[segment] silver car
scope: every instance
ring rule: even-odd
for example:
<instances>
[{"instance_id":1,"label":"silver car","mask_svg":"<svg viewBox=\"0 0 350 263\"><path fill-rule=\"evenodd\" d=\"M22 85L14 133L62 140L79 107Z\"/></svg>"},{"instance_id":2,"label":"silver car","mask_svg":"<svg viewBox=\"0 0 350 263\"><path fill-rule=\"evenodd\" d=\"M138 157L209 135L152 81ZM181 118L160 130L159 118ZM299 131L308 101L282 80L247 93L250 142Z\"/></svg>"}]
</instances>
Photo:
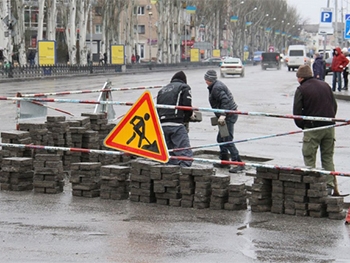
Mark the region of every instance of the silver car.
<instances>
[{"instance_id":1,"label":"silver car","mask_svg":"<svg viewBox=\"0 0 350 263\"><path fill-rule=\"evenodd\" d=\"M240 75L240 77L244 77L244 66L240 58L233 58L231 57L229 58L224 59L220 67L220 73L221 77L225 77L227 75Z\"/></svg>"}]
</instances>

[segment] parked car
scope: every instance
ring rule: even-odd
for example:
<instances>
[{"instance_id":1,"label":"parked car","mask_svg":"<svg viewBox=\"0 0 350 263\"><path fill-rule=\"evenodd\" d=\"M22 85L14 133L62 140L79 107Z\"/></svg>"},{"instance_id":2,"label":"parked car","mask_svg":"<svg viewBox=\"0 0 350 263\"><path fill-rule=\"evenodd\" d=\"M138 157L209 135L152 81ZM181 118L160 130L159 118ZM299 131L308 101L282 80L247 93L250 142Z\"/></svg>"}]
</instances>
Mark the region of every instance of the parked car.
<instances>
[{"instance_id":1,"label":"parked car","mask_svg":"<svg viewBox=\"0 0 350 263\"><path fill-rule=\"evenodd\" d=\"M288 49L288 56L286 60L286 64L288 68L288 71L298 69L298 67L302 65L307 64L310 62L310 58L307 57L306 45L290 45Z\"/></svg>"},{"instance_id":2,"label":"parked car","mask_svg":"<svg viewBox=\"0 0 350 263\"><path fill-rule=\"evenodd\" d=\"M265 52L263 51L255 51L253 54L253 65L256 65L261 62L261 54Z\"/></svg>"},{"instance_id":3,"label":"parked car","mask_svg":"<svg viewBox=\"0 0 350 263\"><path fill-rule=\"evenodd\" d=\"M220 67L220 73L221 77L225 77L227 75L239 75L240 77L244 77L245 68L240 58L228 58L224 59Z\"/></svg>"},{"instance_id":4,"label":"parked car","mask_svg":"<svg viewBox=\"0 0 350 263\"><path fill-rule=\"evenodd\" d=\"M207 63L215 64L216 65L220 66L220 65L222 61L223 60L219 57L212 57L208 58L202 61L202 62Z\"/></svg>"},{"instance_id":5,"label":"parked car","mask_svg":"<svg viewBox=\"0 0 350 263\"><path fill-rule=\"evenodd\" d=\"M280 53L274 52L265 52L261 54L262 58L261 63L261 67L264 71L265 70L268 68L272 68L281 69L281 60Z\"/></svg>"}]
</instances>

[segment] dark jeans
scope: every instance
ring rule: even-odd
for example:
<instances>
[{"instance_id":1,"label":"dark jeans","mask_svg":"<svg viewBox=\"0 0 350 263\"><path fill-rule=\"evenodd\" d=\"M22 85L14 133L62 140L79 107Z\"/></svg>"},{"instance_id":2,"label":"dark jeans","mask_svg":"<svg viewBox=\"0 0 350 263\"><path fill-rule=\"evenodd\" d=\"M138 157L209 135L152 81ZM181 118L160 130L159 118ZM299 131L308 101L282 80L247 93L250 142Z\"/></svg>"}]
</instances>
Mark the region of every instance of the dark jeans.
<instances>
[{"instance_id":1,"label":"dark jeans","mask_svg":"<svg viewBox=\"0 0 350 263\"><path fill-rule=\"evenodd\" d=\"M225 155L226 157L228 153L229 155L230 153L231 161L241 161L238 150L237 149L234 143L233 142L228 144L218 146L220 147L220 159L223 160ZM238 115L232 115L234 116L227 117L226 120L227 127L229 132L229 136L225 137L221 137L219 131L217 137L217 141L218 143L225 142L233 141L234 135L234 125L238 119Z\"/></svg>"},{"instance_id":2,"label":"dark jeans","mask_svg":"<svg viewBox=\"0 0 350 263\"><path fill-rule=\"evenodd\" d=\"M185 148L190 147L190 143L187 131L184 125L174 126L168 126L164 125L162 127L165 139L168 149L174 149ZM193 153L191 149L184 149L182 150L170 152L170 156L180 156L193 157ZM170 159L168 163L169 164L175 165L179 165L182 167L190 167L192 163L192 161L187 161L172 159Z\"/></svg>"},{"instance_id":3,"label":"dark jeans","mask_svg":"<svg viewBox=\"0 0 350 263\"><path fill-rule=\"evenodd\" d=\"M332 90L335 91L336 89L336 84L338 81L338 91L341 91L342 87L342 78L341 73L343 72L333 72Z\"/></svg>"},{"instance_id":4,"label":"dark jeans","mask_svg":"<svg viewBox=\"0 0 350 263\"><path fill-rule=\"evenodd\" d=\"M343 72L344 86L345 89L349 88L348 87L348 76L349 72L348 74L348 68L346 68Z\"/></svg>"}]
</instances>

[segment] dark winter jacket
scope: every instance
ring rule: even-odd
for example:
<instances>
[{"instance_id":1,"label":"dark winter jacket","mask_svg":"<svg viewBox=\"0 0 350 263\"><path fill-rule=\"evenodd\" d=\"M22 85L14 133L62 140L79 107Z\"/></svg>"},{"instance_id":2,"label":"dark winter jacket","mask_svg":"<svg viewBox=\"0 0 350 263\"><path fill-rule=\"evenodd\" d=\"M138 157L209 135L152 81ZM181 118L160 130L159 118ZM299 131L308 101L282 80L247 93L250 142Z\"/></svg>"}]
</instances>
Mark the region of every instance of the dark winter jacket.
<instances>
[{"instance_id":1,"label":"dark winter jacket","mask_svg":"<svg viewBox=\"0 0 350 263\"><path fill-rule=\"evenodd\" d=\"M349 64L349 60L344 56L339 47L337 47L333 50L338 52L337 53L336 55L334 51L333 58L331 68L332 72L342 72L347 65Z\"/></svg>"},{"instance_id":2,"label":"dark winter jacket","mask_svg":"<svg viewBox=\"0 0 350 263\"><path fill-rule=\"evenodd\" d=\"M300 86L297 89L294 96L293 114L296 115L322 117L335 118L337 110L337 103L334 96L331 88L326 82L318 80L314 78L307 78L302 81ZM334 122L314 121L305 120L299 119L294 119L296 125L301 129L318 127L330 125L334 124Z\"/></svg>"},{"instance_id":3,"label":"dark winter jacket","mask_svg":"<svg viewBox=\"0 0 350 263\"><path fill-rule=\"evenodd\" d=\"M237 110L238 106L235 102L232 94L228 88L224 83L219 80L217 80L211 84L208 88L209 92L209 102L212 108L215 109L233 110ZM230 114L233 118L233 114L215 113L216 117L220 117L220 115L226 115L226 118L230 118Z\"/></svg>"},{"instance_id":4,"label":"dark winter jacket","mask_svg":"<svg viewBox=\"0 0 350 263\"><path fill-rule=\"evenodd\" d=\"M185 106L192 107L192 103L191 90L190 86L183 81L179 79L172 79L170 83L164 87L158 92L157 99L157 104L169 105L178 106ZM191 115L192 117L193 110L167 109L161 108L157 108L158 115L161 123L167 122L184 123L189 122Z\"/></svg>"},{"instance_id":5,"label":"dark winter jacket","mask_svg":"<svg viewBox=\"0 0 350 263\"><path fill-rule=\"evenodd\" d=\"M325 61L324 61L322 56L317 56L319 57L316 57L314 62L313 65L313 70L314 76L316 79L318 75L319 77L317 78L323 80L324 78Z\"/></svg>"}]
</instances>

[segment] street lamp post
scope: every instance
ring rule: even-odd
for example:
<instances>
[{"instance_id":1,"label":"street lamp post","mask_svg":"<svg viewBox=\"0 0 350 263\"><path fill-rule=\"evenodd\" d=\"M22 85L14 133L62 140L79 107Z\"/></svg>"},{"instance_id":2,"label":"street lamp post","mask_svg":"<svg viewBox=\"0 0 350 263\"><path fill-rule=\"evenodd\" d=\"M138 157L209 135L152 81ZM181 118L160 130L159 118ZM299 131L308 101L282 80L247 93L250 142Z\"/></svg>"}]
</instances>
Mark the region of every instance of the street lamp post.
<instances>
[{"instance_id":1,"label":"street lamp post","mask_svg":"<svg viewBox=\"0 0 350 263\"><path fill-rule=\"evenodd\" d=\"M149 63L153 62L152 61L151 46L151 36L152 24L151 22L152 12L150 12L148 13L149 17Z\"/></svg>"},{"instance_id":2,"label":"street lamp post","mask_svg":"<svg viewBox=\"0 0 350 263\"><path fill-rule=\"evenodd\" d=\"M257 7L254 8L254 9L248 12L244 15L244 24L243 35L243 39L242 52L243 50L242 57L242 62L244 63L245 59L244 52L245 54L245 49L246 35L245 30L246 32L246 24L247 20L246 22L247 18L246 20L247 15L257 10Z\"/></svg>"}]
</instances>

